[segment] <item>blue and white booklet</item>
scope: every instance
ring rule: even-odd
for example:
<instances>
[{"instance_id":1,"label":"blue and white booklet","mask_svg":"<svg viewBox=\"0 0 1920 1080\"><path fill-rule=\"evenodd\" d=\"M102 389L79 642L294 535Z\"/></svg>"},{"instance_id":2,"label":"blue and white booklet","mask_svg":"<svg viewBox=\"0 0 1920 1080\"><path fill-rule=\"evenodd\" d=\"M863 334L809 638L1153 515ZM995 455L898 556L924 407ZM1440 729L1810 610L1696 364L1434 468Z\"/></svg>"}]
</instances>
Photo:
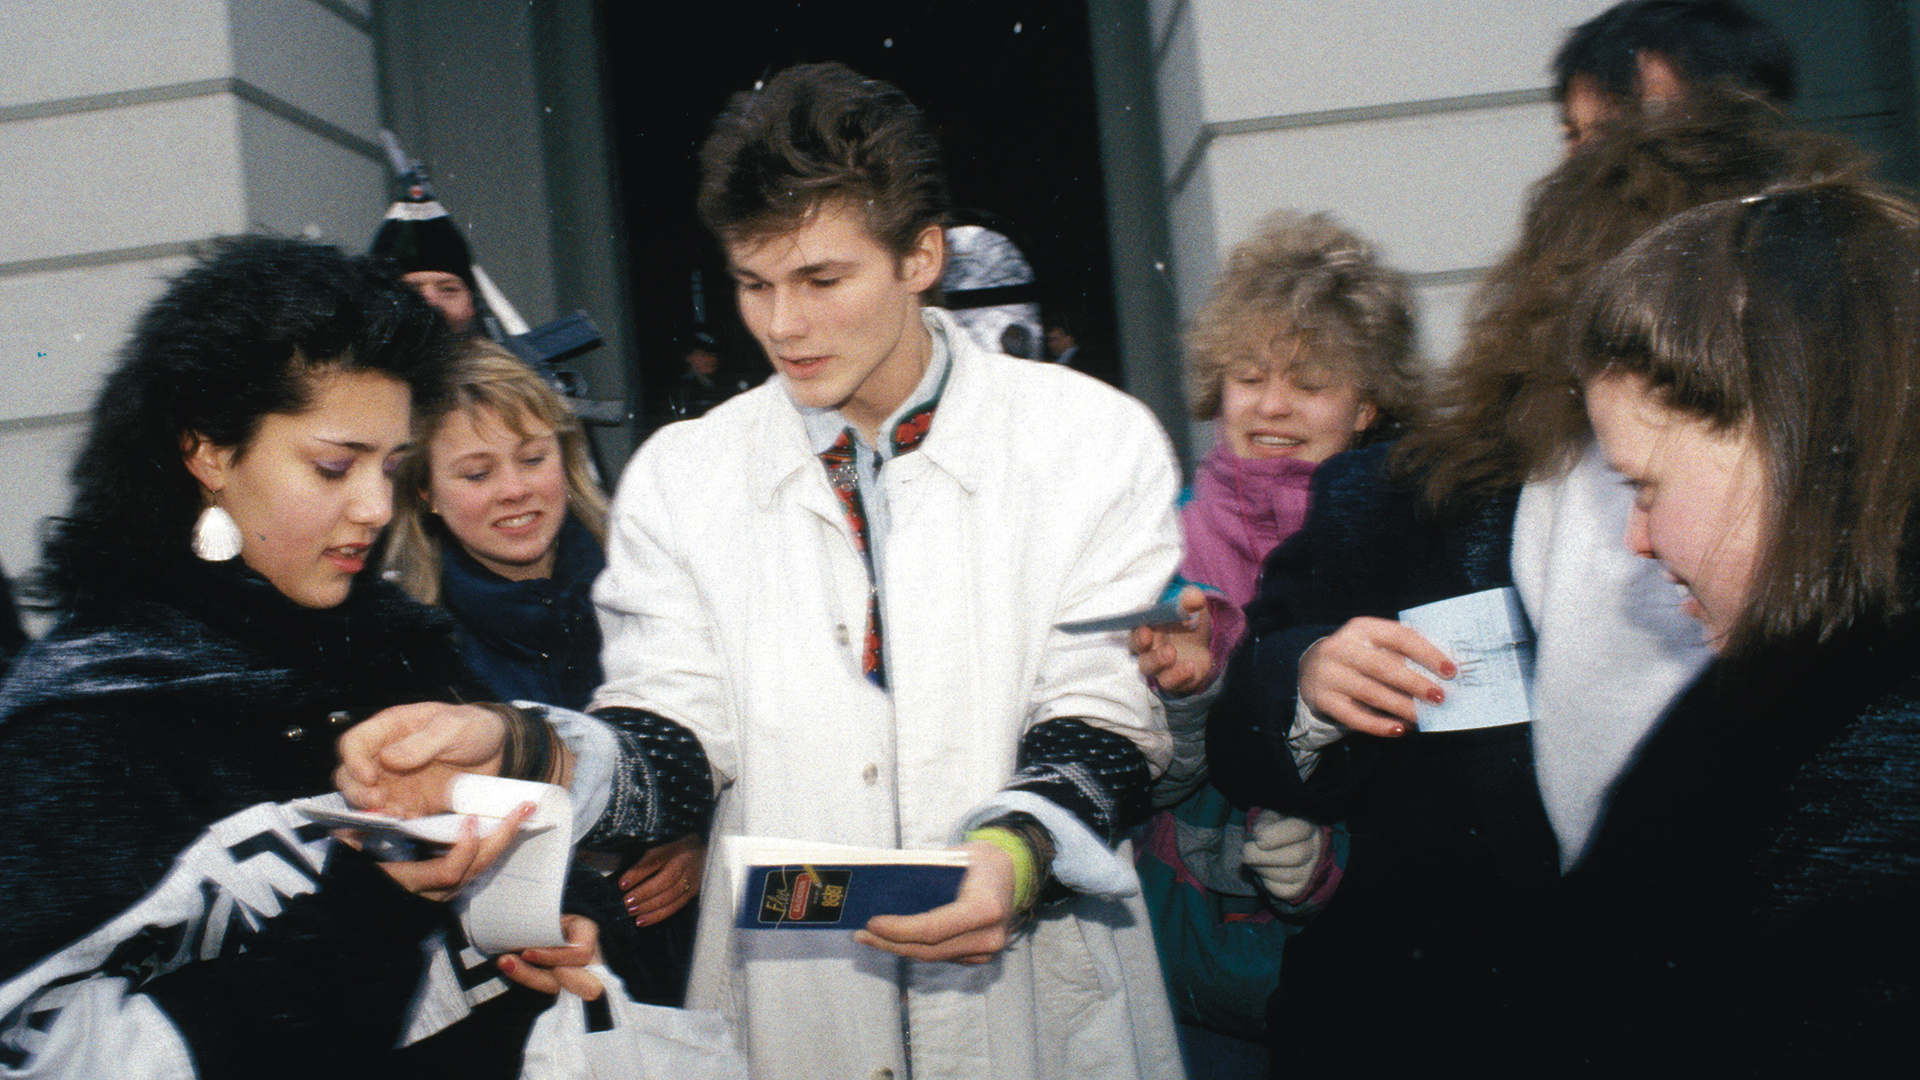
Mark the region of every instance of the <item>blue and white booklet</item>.
<instances>
[{"instance_id":1,"label":"blue and white booklet","mask_svg":"<svg viewBox=\"0 0 1920 1080\"><path fill-rule=\"evenodd\" d=\"M1530 693L1533 677L1534 639L1516 589L1509 587L1469 594L1401 611L1398 620L1423 634L1459 667L1453 680L1443 680L1409 659L1407 664L1445 689L1445 702L1438 704L1416 700L1417 725L1421 732L1451 732L1531 722Z\"/></svg>"},{"instance_id":2,"label":"blue and white booklet","mask_svg":"<svg viewBox=\"0 0 1920 1080\"><path fill-rule=\"evenodd\" d=\"M738 899L735 925L744 929L856 930L877 914L913 915L954 901L969 860L966 851L876 849L764 837L724 836L716 853Z\"/></svg>"}]
</instances>

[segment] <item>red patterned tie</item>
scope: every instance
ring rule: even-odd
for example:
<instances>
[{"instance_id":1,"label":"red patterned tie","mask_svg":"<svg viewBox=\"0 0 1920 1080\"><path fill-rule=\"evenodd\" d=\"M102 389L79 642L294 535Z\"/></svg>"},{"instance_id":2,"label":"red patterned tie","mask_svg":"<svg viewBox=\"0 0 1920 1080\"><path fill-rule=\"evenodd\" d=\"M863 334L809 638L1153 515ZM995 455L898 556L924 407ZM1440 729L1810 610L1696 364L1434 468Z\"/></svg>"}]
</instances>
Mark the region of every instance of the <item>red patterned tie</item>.
<instances>
[{"instance_id":1,"label":"red patterned tie","mask_svg":"<svg viewBox=\"0 0 1920 1080\"><path fill-rule=\"evenodd\" d=\"M882 628L873 558L869 542L867 518L858 485L853 432L849 427L820 456L831 484L843 506L856 546L866 567L869 580L868 618L863 650L863 672L868 680L884 690L887 686L882 649ZM910 412L894 428L890 440L896 457L919 448L930 429L937 402L930 402Z\"/></svg>"}]
</instances>

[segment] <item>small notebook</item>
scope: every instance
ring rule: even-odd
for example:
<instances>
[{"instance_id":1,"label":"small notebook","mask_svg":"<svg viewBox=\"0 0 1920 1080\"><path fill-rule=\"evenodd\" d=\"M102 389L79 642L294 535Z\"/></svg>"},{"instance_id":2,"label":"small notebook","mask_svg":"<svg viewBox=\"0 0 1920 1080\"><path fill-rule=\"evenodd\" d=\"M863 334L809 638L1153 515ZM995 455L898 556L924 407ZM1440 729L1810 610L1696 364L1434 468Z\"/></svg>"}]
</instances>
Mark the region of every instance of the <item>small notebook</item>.
<instances>
[{"instance_id":1,"label":"small notebook","mask_svg":"<svg viewBox=\"0 0 1920 1080\"><path fill-rule=\"evenodd\" d=\"M721 839L723 866L732 879L739 902L736 926L748 929L858 930L875 915L914 915L954 901L968 864L967 852L954 850L905 850L868 848L770 838L733 836Z\"/></svg>"}]
</instances>

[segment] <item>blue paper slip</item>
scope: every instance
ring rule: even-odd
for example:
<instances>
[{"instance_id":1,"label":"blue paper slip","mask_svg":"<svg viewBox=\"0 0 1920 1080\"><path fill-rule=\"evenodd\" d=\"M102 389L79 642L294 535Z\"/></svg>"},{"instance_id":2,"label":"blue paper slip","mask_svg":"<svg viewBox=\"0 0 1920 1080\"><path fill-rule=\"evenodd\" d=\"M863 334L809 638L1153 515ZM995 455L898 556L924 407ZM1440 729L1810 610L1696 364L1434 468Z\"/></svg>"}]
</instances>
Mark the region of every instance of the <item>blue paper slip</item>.
<instances>
[{"instance_id":1,"label":"blue paper slip","mask_svg":"<svg viewBox=\"0 0 1920 1080\"><path fill-rule=\"evenodd\" d=\"M1183 610L1176 599L1134 611L1101 618L1064 622L1055 625L1054 629L1070 634L1100 633L1133 629L1142 626L1187 622L1191 615Z\"/></svg>"},{"instance_id":2,"label":"blue paper slip","mask_svg":"<svg viewBox=\"0 0 1920 1080\"><path fill-rule=\"evenodd\" d=\"M1439 705L1416 700L1417 727L1423 732L1449 732L1527 723L1531 722L1530 691L1533 676L1534 640L1516 589L1499 588L1448 599L1399 612L1399 620L1424 635L1459 667L1455 679L1443 680L1409 659L1408 665L1444 688L1446 700Z\"/></svg>"}]
</instances>

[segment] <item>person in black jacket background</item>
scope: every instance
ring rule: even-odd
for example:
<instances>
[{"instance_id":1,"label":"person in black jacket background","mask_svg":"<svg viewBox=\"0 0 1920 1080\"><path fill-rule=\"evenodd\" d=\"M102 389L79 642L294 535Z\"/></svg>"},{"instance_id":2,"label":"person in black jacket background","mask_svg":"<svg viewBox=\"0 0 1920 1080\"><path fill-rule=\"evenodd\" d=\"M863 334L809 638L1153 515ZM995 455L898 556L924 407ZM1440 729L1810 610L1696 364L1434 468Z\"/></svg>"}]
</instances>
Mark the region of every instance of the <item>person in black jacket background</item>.
<instances>
[{"instance_id":1,"label":"person in black jacket background","mask_svg":"<svg viewBox=\"0 0 1920 1080\"><path fill-rule=\"evenodd\" d=\"M1595 842L1541 936L1534 1004L1547 1074L1581 1063L1605 1072L1710 1068L1721 1075L1851 1073L1901 1059L1920 1016L1920 938L1911 925L1920 901L1920 632L1915 534L1920 481L1920 215L1912 203L1864 184L1839 181L1781 190L1690 211L1638 242L1599 274L1578 324L1576 360L1600 445L1637 494L1625 543L1667 568L1720 656L1654 731L1612 793Z\"/></svg>"}]
</instances>

